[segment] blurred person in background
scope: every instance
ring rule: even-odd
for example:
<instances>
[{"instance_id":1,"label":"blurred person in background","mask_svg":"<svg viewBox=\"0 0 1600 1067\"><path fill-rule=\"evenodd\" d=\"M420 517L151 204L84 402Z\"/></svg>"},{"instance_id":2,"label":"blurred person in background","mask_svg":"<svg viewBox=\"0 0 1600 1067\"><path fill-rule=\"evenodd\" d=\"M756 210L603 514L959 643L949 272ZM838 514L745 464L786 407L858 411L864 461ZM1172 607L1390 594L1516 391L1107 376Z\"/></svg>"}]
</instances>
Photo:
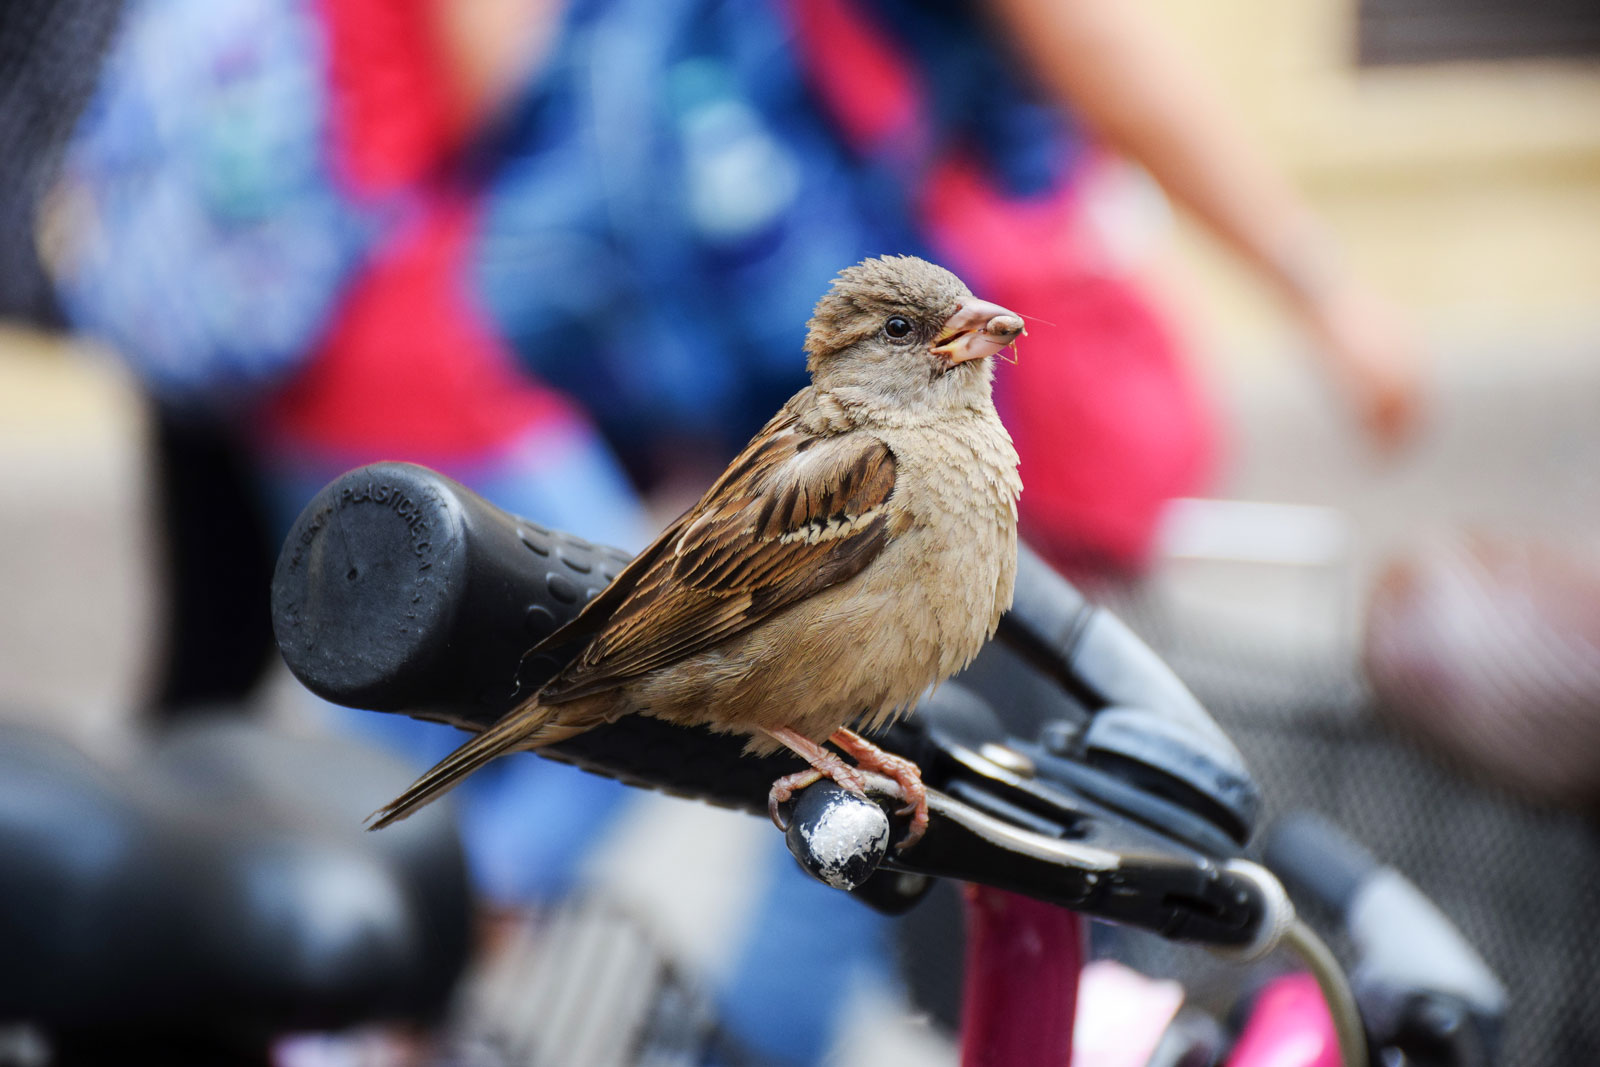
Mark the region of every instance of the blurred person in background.
<instances>
[{"instance_id":1,"label":"blurred person in background","mask_svg":"<svg viewBox=\"0 0 1600 1067\"><path fill-rule=\"evenodd\" d=\"M73 324L112 342L178 426L198 420L241 443L261 477L275 533L335 473L378 458L419 461L463 480L504 508L599 541L637 548L653 527L636 490L670 508L701 487L805 378L799 347L811 305L837 269L881 252L915 252L944 263L984 294L1031 317L1019 363L999 375L1000 407L1023 455L1025 533L1059 563L1081 572L1137 573L1166 500L1201 490L1213 464L1214 426L1175 329L1142 282L1163 208L1130 159L1241 254L1297 313L1364 426L1383 445L1403 438L1417 412L1414 345L1391 311L1343 268L1326 234L1137 8L1111 1L806 0L743 6L707 0L302 0L130 3L96 100L80 126L43 232L47 255ZM850 990L884 978L883 921L794 871L776 834L766 834L757 898L722 982L720 1007L753 1048L798 1063L824 1055ZM551 901L576 885L585 856L628 819L622 788L540 759L504 760L459 792L470 858L485 896L508 905ZM451 730L387 716L329 711L346 728L380 734L426 765L456 742ZM236 590L236 604L265 614L264 589ZM819 927L840 951L814 952ZM215 627L238 618L221 603Z\"/></svg>"},{"instance_id":2,"label":"blurred person in background","mask_svg":"<svg viewBox=\"0 0 1600 1067\"><path fill-rule=\"evenodd\" d=\"M1238 133L1220 105L1135 7L1084 0L1067 4L809 0L738 15L712 3L670 4L647 19L626 5L572 5L540 72L505 111L499 179L490 191L477 274L490 312L530 367L586 403L635 475L651 487L676 472L695 491L800 381L792 354L811 301L836 266L886 248L926 253L1035 319L1020 365L1002 376L1000 401L1029 473L1023 519L1032 540L1061 563L1133 573L1145 564L1164 501L1203 488L1213 462L1212 418L1186 366L1180 333L1145 285L1163 219L1160 197L1123 160L1131 158L1246 258L1298 316L1375 442L1395 446L1417 417L1416 345L1393 311L1343 268L1327 233ZM574 361L550 337L583 335L588 358Z\"/></svg>"}]
</instances>

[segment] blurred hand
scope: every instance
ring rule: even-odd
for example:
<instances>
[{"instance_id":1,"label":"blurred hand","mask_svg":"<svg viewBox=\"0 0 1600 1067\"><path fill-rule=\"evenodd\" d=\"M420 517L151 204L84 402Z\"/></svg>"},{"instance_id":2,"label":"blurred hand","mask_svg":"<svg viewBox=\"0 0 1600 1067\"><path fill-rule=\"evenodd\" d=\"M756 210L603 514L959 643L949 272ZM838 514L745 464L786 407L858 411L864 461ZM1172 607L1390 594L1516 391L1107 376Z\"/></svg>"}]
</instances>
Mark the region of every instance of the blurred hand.
<instances>
[{"instance_id":1,"label":"blurred hand","mask_svg":"<svg viewBox=\"0 0 1600 1067\"><path fill-rule=\"evenodd\" d=\"M1383 453L1392 454L1414 437L1423 414L1422 377L1425 356L1418 340L1401 315L1388 302L1358 283L1346 282L1336 286L1322 287L1297 302L1300 318L1337 384L1351 403L1370 441Z\"/></svg>"}]
</instances>

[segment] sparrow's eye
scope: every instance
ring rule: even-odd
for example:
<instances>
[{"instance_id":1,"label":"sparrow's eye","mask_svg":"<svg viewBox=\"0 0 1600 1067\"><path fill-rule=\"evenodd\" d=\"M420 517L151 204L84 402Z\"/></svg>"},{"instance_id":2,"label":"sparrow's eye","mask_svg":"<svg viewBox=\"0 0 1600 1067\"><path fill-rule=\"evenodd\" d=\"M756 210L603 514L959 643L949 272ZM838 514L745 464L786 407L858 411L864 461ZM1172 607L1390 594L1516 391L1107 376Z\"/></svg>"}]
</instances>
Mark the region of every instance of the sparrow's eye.
<instances>
[{"instance_id":1,"label":"sparrow's eye","mask_svg":"<svg viewBox=\"0 0 1600 1067\"><path fill-rule=\"evenodd\" d=\"M903 317L896 316L888 319L884 326L885 333L892 339L903 339L910 335L912 328L911 323Z\"/></svg>"}]
</instances>

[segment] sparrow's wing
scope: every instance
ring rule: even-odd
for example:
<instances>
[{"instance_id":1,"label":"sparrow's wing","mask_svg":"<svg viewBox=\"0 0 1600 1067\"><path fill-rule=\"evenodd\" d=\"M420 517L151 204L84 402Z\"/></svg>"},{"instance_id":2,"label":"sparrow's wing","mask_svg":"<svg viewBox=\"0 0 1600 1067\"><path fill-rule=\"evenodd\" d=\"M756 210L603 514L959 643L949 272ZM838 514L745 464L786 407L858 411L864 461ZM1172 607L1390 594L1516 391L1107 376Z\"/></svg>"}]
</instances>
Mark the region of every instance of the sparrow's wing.
<instances>
[{"instance_id":1,"label":"sparrow's wing","mask_svg":"<svg viewBox=\"0 0 1600 1067\"><path fill-rule=\"evenodd\" d=\"M578 615L540 641L524 654L523 661L545 654L561 662L575 659L577 650L603 630L668 547L680 537L685 526L696 514L692 507L661 532L650 545L634 557L603 590L585 604Z\"/></svg>"},{"instance_id":2,"label":"sparrow's wing","mask_svg":"<svg viewBox=\"0 0 1600 1067\"><path fill-rule=\"evenodd\" d=\"M375 816L374 829L401 819L497 756L513 749L551 743L595 724L560 720L559 706L565 701L604 691L740 633L786 607L859 573L875 558L895 531L884 507L895 486L895 459L883 442L862 433L819 438L796 429L793 417L784 413L770 423L694 508L673 524L572 621L533 649L530 655L583 645L579 657L520 707L445 758Z\"/></svg>"},{"instance_id":3,"label":"sparrow's wing","mask_svg":"<svg viewBox=\"0 0 1600 1067\"><path fill-rule=\"evenodd\" d=\"M587 607L586 614L605 620L580 656L540 691L539 700L547 705L603 691L735 636L789 606L858 574L881 552L893 532L885 505L895 486L895 460L887 445L865 433L818 438L795 427L792 419L780 415L750 444L700 502L616 580L615 607L600 602L614 592L610 588Z\"/></svg>"}]
</instances>

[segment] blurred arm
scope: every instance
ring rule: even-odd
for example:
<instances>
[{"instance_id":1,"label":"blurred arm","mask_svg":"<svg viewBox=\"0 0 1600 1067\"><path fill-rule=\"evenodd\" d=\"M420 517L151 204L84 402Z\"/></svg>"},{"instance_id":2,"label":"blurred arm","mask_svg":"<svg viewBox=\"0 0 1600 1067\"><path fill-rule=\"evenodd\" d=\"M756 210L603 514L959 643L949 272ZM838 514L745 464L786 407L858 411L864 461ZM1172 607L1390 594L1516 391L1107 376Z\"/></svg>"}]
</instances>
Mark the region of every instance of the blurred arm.
<instances>
[{"instance_id":1,"label":"blurred arm","mask_svg":"<svg viewBox=\"0 0 1600 1067\"><path fill-rule=\"evenodd\" d=\"M541 64L558 25L565 0L432 0L431 19L445 63L453 76L452 88L463 125L472 130L492 116Z\"/></svg>"},{"instance_id":2,"label":"blurred arm","mask_svg":"<svg viewBox=\"0 0 1600 1067\"><path fill-rule=\"evenodd\" d=\"M1417 346L1392 310L1345 269L1323 228L1287 183L1252 145L1216 95L1140 6L1127 0L989 0L995 16L1040 84L1101 140L1141 166L1280 293L1330 361L1337 380L1351 393L1371 434L1382 444L1395 444L1415 422Z\"/></svg>"}]
</instances>

